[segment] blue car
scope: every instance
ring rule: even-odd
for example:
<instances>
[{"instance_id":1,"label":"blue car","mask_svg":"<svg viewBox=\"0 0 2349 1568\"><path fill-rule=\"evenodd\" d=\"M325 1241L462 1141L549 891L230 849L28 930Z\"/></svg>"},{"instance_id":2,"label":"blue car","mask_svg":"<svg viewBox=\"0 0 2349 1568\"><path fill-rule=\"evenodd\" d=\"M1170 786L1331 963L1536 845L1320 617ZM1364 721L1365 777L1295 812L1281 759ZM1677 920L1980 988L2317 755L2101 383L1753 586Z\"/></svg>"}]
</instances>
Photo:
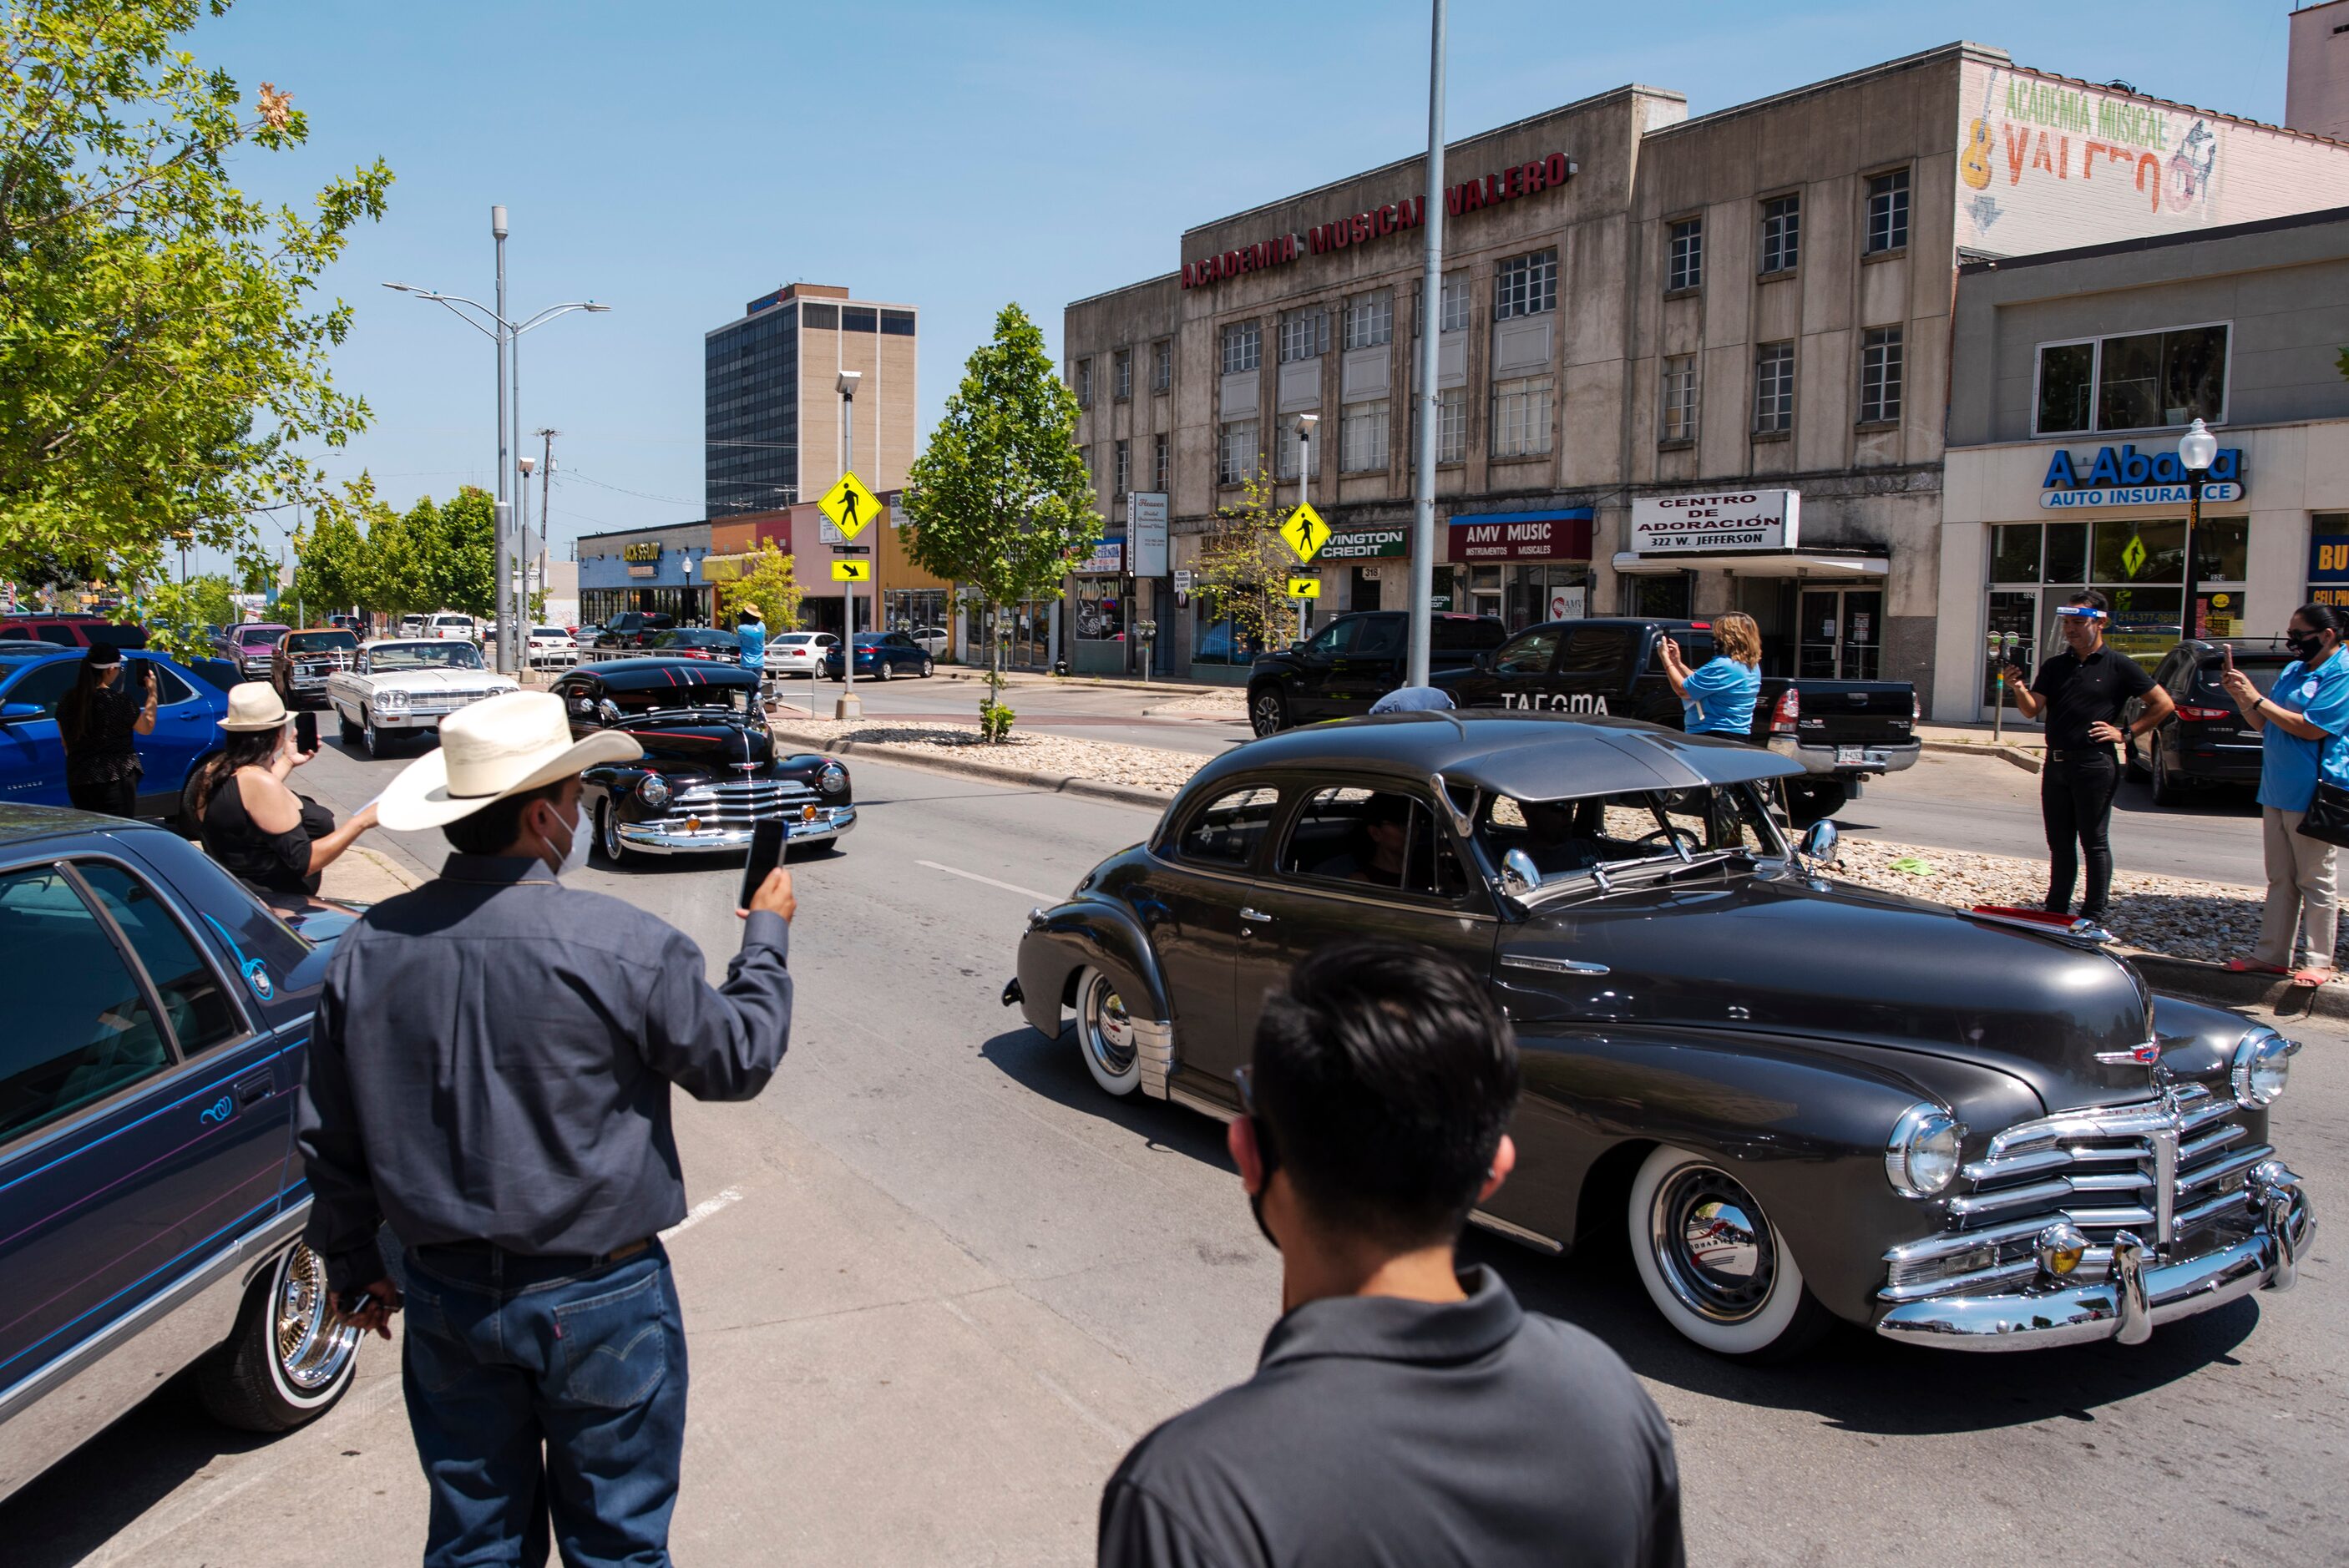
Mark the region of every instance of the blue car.
<instances>
[{"instance_id":1,"label":"blue car","mask_svg":"<svg viewBox=\"0 0 2349 1568\"><path fill-rule=\"evenodd\" d=\"M65 759L56 716L58 703L74 684L84 657L83 650L57 648L38 656L0 658L0 803L66 806ZM194 769L225 744L220 723L228 709L224 691L187 666L159 653L126 650L126 671L118 680L138 682L142 664L155 665L160 693L155 730L135 740L143 767L137 806L139 816L178 820L182 815L182 792Z\"/></svg>"},{"instance_id":2,"label":"blue car","mask_svg":"<svg viewBox=\"0 0 2349 1568\"><path fill-rule=\"evenodd\" d=\"M351 1385L360 1335L331 1316L323 1263L298 1241L312 1199L295 1139L295 1108L326 962L352 913L326 904L274 913L193 845L155 826L71 810L0 803L0 1495L4 1500L188 1367L212 1416L250 1431L285 1431L322 1413Z\"/></svg>"},{"instance_id":3,"label":"blue car","mask_svg":"<svg viewBox=\"0 0 2349 1568\"><path fill-rule=\"evenodd\" d=\"M887 681L901 674L926 677L934 674L934 655L905 632L858 633L853 641L855 676ZM842 653L836 645L826 653L823 670L826 679L841 679L843 671Z\"/></svg>"}]
</instances>

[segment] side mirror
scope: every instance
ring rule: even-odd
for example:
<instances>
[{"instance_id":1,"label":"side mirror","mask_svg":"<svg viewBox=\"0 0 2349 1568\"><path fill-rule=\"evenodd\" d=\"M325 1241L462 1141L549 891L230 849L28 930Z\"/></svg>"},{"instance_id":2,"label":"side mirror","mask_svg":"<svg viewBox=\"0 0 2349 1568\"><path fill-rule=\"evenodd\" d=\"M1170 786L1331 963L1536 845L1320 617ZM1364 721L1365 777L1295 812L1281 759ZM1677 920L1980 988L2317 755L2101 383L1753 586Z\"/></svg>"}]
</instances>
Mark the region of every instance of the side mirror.
<instances>
[{"instance_id":1,"label":"side mirror","mask_svg":"<svg viewBox=\"0 0 2349 1568\"><path fill-rule=\"evenodd\" d=\"M40 705L25 702L9 702L0 705L0 725L37 721L49 716Z\"/></svg>"},{"instance_id":2,"label":"side mirror","mask_svg":"<svg viewBox=\"0 0 2349 1568\"><path fill-rule=\"evenodd\" d=\"M1833 820L1824 819L1813 823L1805 832L1800 842L1800 849L1805 857L1820 864L1830 865L1837 862L1839 830Z\"/></svg>"},{"instance_id":3,"label":"side mirror","mask_svg":"<svg viewBox=\"0 0 2349 1568\"><path fill-rule=\"evenodd\" d=\"M595 713L599 721L606 725L615 725L620 723L623 716L617 705L608 697L600 701L595 707Z\"/></svg>"},{"instance_id":4,"label":"side mirror","mask_svg":"<svg viewBox=\"0 0 2349 1568\"><path fill-rule=\"evenodd\" d=\"M1488 650L1479 650L1473 653L1472 657L1473 666L1480 670L1490 669L1492 663L1492 653Z\"/></svg>"},{"instance_id":5,"label":"side mirror","mask_svg":"<svg viewBox=\"0 0 2349 1568\"><path fill-rule=\"evenodd\" d=\"M1501 880L1503 891L1514 896L1520 896L1539 887L1542 877L1530 854L1522 848L1509 850L1504 857Z\"/></svg>"}]
</instances>

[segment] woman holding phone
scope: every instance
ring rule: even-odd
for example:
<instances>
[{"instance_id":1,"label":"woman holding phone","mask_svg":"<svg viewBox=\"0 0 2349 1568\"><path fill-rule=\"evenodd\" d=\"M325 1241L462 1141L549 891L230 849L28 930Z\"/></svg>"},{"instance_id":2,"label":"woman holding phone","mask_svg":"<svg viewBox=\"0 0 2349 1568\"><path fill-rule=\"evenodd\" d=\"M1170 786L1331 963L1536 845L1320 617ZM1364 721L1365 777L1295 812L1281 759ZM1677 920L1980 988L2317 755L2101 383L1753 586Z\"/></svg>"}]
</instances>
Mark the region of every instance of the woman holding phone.
<instances>
[{"instance_id":1,"label":"woman holding phone","mask_svg":"<svg viewBox=\"0 0 2349 1568\"><path fill-rule=\"evenodd\" d=\"M2349 727L2349 660L2341 654L2342 626L2338 611L2312 603L2292 613L2284 641L2297 659L2283 667L2267 696L2233 665L2231 645L2225 646L2221 683L2245 719L2262 738L2262 763L2259 792L2268 888L2260 937L2249 959L2230 960L2230 970L2291 974L2295 985L2313 987L2333 978L2337 929L2334 846L2297 832L2322 779L2349 782L2349 762L2339 741Z\"/></svg>"},{"instance_id":2,"label":"woman holding phone","mask_svg":"<svg viewBox=\"0 0 2349 1568\"><path fill-rule=\"evenodd\" d=\"M1714 618L1712 627L1716 655L1694 670L1686 663L1678 641L1667 635L1661 640L1658 651L1668 682L1684 707L1684 731L1744 737L1751 733L1761 680L1758 667L1762 652L1757 623L1745 614L1732 612Z\"/></svg>"},{"instance_id":3,"label":"woman holding phone","mask_svg":"<svg viewBox=\"0 0 2349 1568\"><path fill-rule=\"evenodd\" d=\"M143 772L133 738L153 732L157 720L157 689L153 665L142 659L135 686L124 679L125 663L120 648L102 643L90 645L71 687L59 703L56 717L66 755L66 780L69 800L80 810L123 817L135 816L138 783Z\"/></svg>"},{"instance_id":4,"label":"woman holding phone","mask_svg":"<svg viewBox=\"0 0 2349 1568\"><path fill-rule=\"evenodd\" d=\"M221 723L228 744L199 770L190 794L204 848L221 865L257 892L294 895L316 894L325 869L376 822L376 808L370 803L338 829L329 810L291 789L285 781L293 769L309 761L316 751L298 749L281 697L268 682L246 682L231 688L228 715Z\"/></svg>"}]
</instances>

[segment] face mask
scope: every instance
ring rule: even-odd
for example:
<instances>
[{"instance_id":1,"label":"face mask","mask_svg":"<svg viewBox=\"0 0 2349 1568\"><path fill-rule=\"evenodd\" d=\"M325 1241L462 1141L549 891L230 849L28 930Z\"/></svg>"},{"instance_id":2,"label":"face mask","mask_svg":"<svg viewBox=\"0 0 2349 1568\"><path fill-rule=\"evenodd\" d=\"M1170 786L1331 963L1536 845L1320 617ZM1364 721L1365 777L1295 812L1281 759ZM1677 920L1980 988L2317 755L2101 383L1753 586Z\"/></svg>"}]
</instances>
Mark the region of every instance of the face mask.
<instances>
[{"instance_id":1,"label":"face mask","mask_svg":"<svg viewBox=\"0 0 2349 1568\"><path fill-rule=\"evenodd\" d=\"M587 864L593 846L593 838L583 810L570 825L570 833L561 862L555 872L558 877L567 876L582 869Z\"/></svg>"},{"instance_id":2,"label":"face mask","mask_svg":"<svg viewBox=\"0 0 2349 1568\"><path fill-rule=\"evenodd\" d=\"M2288 634L2285 639L2287 647L2303 662L2314 659L2322 650L2322 634L2314 632L2307 632L2295 634Z\"/></svg>"},{"instance_id":3,"label":"face mask","mask_svg":"<svg viewBox=\"0 0 2349 1568\"><path fill-rule=\"evenodd\" d=\"M1247 1195L1252 1214L1258 1231L1276 1252L1280 1250L1278 1243L1265 1222L1263 1212L1265 1198L1272 1176L1278 1167L1278 1158L1276 1147L1272 1141L1270 1129L1261 1118L1251 1116L1250 1120L1256 1132L1260 1157L1263 1162L1263 1183L1257 1191Z\"/></svg>"}]
</instances>

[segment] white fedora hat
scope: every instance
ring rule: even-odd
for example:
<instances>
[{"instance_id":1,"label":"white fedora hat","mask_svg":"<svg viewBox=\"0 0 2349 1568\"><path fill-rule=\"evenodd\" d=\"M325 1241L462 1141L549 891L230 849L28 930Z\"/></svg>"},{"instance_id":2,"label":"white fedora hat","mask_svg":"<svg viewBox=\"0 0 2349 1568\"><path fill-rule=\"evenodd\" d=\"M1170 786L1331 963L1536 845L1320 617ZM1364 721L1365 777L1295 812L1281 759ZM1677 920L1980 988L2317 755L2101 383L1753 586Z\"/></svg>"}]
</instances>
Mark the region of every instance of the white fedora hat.
<instances>
[{"instance_id":1,"label":"white fedora hat","mask_svg":"<svg viewBox=\"0 0 2349 1568\"><path fill-rule=\"evenodd\" d=\"M562 699L548 692L516 690L483 699L451 714L440 727L440 746L404 769L379 798L378 812L381 826L397 830L431 829L460 819L504 798L550 784L599 763L628 761L643 755L637 741L625 735L602 731L574 742Z\"/></svg>"},{"instance_id":2,"label":"white fedora hat","mask_svg":"<svg viewBox=\"0 0 2349 1568\"><path fill-rule=\"evenodd\" d=\"M236 684L228 692L228 709L219 727L224 731L235 733L260 732L285 727L289 715L274 686L266 681L248 681Z\"/></svg>"}]
</instances>

